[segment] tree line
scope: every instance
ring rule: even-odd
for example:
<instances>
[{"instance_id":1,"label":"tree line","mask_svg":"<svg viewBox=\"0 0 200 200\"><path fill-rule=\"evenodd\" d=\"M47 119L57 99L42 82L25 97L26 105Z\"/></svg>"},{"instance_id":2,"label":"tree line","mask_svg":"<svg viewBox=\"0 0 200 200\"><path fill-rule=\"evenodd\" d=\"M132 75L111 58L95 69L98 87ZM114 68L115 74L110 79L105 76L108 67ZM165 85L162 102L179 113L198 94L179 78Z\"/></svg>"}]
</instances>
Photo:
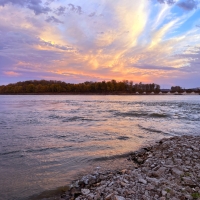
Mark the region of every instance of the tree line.
<instances>
[{"instance_id":1,"label":"tree line","mask_svg":"<svg viewBox=\"0 0 200 200\"><path fill-rule=\"evenodd\" d=\"M152 83L153 84L145 84L141 83L135 84L131 81L126 80L117 82L116 80L109 81L95 82L89 82L89 81L82 83L75 84L71 83L66 83L61 81L57 81L51 80L50 81L44 80L28 80L30 81L18 82L14 84L2 85L0 87L0 94L14 94L35 93L71 93L75 94L86 93L125 93L146 92L159 92L160 90L160 86L156 84Z\"/></svg>"}]
</instances>

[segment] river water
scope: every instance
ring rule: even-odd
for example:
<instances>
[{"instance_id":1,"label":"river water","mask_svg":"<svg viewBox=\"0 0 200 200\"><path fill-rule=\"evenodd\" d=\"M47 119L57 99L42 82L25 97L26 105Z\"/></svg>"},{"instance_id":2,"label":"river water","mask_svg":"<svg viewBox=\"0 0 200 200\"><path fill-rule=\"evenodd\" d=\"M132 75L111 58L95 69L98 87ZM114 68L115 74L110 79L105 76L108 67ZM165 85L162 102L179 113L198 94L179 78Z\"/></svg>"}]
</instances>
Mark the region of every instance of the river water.
<instances>
[{"instance_id":1,"label":"river water","mask_svg":"<svg viewBox=\"0 0 200 200\"><path fill-rule=\"evenodd\" d=\"M136 150L140 147L151 142L165 137L169 137L179 135L200 135L200 96L152 96L82 96L66 96L62 95L54 96L28 96L0 96L0 199L5 200L25 200L44 191L51 190L61 186L67 185L81 174L89 173L91 169L100 166L110 168L114 165L121 165L117 156Z\"/></svg>"}]
</instances>

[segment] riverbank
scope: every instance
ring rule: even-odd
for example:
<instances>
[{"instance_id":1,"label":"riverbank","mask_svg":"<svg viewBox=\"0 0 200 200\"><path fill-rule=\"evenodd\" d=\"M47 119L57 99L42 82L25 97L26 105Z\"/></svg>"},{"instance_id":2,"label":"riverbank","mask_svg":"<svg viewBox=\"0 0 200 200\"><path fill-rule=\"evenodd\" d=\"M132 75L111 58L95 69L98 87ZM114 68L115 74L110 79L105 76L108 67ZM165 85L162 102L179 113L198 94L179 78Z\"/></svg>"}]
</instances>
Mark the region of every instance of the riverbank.
<instances>
[{"instance_id":1,"label":"riverbank","mask_svg":"<svg viewBox=\"0 0 200 200\"><path fill-rule=\"evenodd\" d=\"M129 200L133 199L144 200L158 199L162 200L169 199L175 200L182 199L180 200L193 199L200 199L200 136L184 136L180 137L174 137L167 139L163 139L151 146L145 147L136 152L132 153L128 158L133 164L132 168L126 169L119 171L96 172L90 175L85 176L81 179L75 182L67 193L63 194L61 199L69 200L70 199L82 200L87 199L96 200L100 199L104 200Z\"/></svg>"},{"instance_id":2,"label":"riverbank","mask_svg":"<svg viewBox=\"0 0 200 200\"><path fill-rule=\"evenodd\" d=\"M155 96L159 95L160 96L164 95L165 96L178 95L182 95L186 96L191 95L200 95L200 93L196 92L197 93L189 93L185 94L179 93L180 94L172 93L153 93L155 94L149 93L127 93L109 92L111 93L107 92L109 93L0 93L1 96L5 96L12 95L16 96L18 95L25 96L32 95L37 96L48 95L57 95L57 96L61 95L65 96L64 95L68 96L72 95L77 96L81 95L84 96L84 95L91 96L96 96L94 95L101 96L107 95L120 96L147 96Z\"/></svg>"}]
</instances>

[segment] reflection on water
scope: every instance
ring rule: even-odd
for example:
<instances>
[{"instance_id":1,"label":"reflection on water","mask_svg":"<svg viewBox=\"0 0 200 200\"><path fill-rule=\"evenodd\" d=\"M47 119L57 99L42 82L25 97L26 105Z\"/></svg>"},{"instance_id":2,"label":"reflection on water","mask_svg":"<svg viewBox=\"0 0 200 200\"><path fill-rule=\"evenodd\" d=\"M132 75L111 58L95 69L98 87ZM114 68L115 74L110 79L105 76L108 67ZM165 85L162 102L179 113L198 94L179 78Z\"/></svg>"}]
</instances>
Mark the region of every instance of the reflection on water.
<instances>
[{"instance_id":1,"label":"reflection on water","mask_svg":"<svg viewBox=\"0 0 200 200\"><path fill-rule=\"evenodd\" d=\"M79 175L88 172L97 166L116 167L120 166L123 167L122 163L126 164L123 158L127 153L135 150L145 144L163 137L168 137L176 135L191 134L199 134L200 122L200 96L0 96L0 195L0 199L26 199L30 196L48 190L52 190L58 187L66 185Z\"/></svg>"}]
</instances>

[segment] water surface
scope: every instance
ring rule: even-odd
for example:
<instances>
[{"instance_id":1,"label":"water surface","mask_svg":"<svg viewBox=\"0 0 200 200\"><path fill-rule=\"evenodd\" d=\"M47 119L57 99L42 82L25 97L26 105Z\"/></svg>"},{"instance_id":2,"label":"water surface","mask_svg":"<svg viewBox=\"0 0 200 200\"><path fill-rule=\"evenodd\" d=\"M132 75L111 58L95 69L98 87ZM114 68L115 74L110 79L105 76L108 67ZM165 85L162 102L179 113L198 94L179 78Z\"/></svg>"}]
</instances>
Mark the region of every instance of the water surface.
<instances>
[{"instance_id":1,"label":"water surface","mask_svg":"<svg viewBox=\"0 0 200 200\"><path fill-rule=\"evenodd\" d=\"M141 146L164 137L169 137L177 135L199 135L200 123L200 96L91 96L30 96L0 96L0 199L9 200L21 200L28 199L31 195L38 194L43 191L66 185L76 178L79 174L88 172L88 170L102 164L108 167L119 164L117 156L136 150Z\"/></svg>"}]
</instances>

